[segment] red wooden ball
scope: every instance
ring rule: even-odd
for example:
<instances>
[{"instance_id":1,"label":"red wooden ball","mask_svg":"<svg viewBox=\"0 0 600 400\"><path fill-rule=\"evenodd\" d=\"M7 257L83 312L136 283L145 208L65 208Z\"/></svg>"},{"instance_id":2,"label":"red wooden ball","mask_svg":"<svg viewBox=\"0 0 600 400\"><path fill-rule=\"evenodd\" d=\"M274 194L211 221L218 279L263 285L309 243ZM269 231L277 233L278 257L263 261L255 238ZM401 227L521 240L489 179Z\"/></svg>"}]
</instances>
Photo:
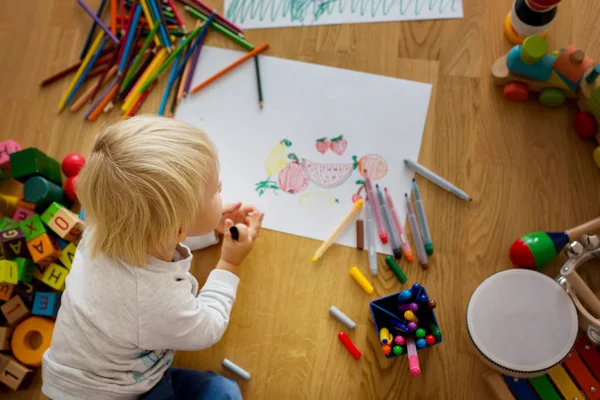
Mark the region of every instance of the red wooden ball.
<instances>
[{"instance_id":1,"label":"red wooden ball","mask_svg":"<svg viewBox=\"0 0 600 400\"><path fill-rule=\"evenodd\" d=\"M78 175L74 175L76 176L69 177L66 181L64 185L64 191L66 195L69 199L73 201L77 201L77 195L75 191L75 188L77 184Z\"/></svg>"},{"instance_id":2,"label":"red wooden ball","mask_svg":"<svg viewBox=\"0 0 600 400\"><path fill-rule=\"evenodd\" d=\"M593 137L596 133L598 126L595 117L591 113L587 112L578 112L575 116L573 120L573 126L577 134L582 138L588 138Z\"/></svg>"},{"instance_id":3,"label":"red wooden ball","mask_svg":"<svg viewBox=\"0 0 600 400\"><path fill-rule=\"evenodd\" d=\"M62 170L64 174L68 177L72 177L77 175L86 162L85 158L81 155L76 153L70 153L63 159L62 164Z\"/></svg>"}]
</instances>

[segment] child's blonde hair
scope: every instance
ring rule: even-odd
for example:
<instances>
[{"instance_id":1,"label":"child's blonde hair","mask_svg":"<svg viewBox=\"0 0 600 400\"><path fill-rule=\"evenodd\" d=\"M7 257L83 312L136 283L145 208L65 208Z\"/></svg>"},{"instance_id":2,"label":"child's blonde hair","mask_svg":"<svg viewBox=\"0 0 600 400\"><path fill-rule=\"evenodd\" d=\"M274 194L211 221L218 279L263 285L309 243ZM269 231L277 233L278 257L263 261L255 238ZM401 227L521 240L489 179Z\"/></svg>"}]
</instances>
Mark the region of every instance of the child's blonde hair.
<instances>
[{"instance_id":1,"label":"child's blonde hair","mask_svg":"<svg viewBox=\"0 0 600 400\"><path fill-rule=\"evenodd\" d=\"M168 246L173 244L180 229L188 229L194 224L201 204L207 194L209 174L218 168L216 149L208 137L202 130L184 122L152 115L142 115L106 127L96 137L86 164L79 174L76 192L85 211L86 225L94 231L89 240L93 257L100 254L140 266L145 265L148 255L156 255L168 250Z\"/></svg>"}]
</instances>

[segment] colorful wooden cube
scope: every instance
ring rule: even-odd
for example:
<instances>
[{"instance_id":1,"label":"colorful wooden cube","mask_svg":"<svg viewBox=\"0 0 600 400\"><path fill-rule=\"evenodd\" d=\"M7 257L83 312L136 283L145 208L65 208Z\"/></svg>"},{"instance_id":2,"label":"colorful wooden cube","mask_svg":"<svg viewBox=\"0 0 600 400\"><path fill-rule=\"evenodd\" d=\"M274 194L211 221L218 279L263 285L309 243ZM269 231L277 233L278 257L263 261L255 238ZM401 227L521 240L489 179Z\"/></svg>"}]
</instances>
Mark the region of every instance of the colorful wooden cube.
<instances>
[{"instance_id":1,"label":"colorful wooden cube","mask_svg":"<svg viewBox=\"0 0 600 400\"><path fill-rule=\"evenodd\" d=\"M19 199L15 196L0 194L0 198L1 202L0 203L2 206L2 213L5 215L9 214L15 210L18 205Z\"/></svg>"},{"instance_id":2,"label":"colorful wooden cube","mask_svg":"<svg viewBox=\"0 0 600 400\"><path fill-rule=\"evenodd\" d=\"M35 280L40 281L42 280L42 278L45 267L38 264L35 264L35 268L34 273L33 275L34 281L32 282L36 282Z\"/></svg>"},{"instance_id":3,"label":"colorful wooden cube","mask_svg":"<svg viewBox=\"0 0 600 400\"><path fill-rule=\"evenodd\" d=\"M31 255L32 260L36 263L44 267L49 265L60 257L61 251L56 241L47 234L43 234L28 242L27 243L27 247Z\"/></svg>"},{"instance_id":4,"label":"colorful wooden cube","mask_svg":"<svg viewBox=\"0 0 600 400\"><path fill-rule=\"evenodd\" d=\"M13 285L18 283L18 266L16 262L9 260L0 260L0 283L5 283Z\"/></svg>"},{"instance_id":5,"label":"colorful wooden cube","mask_svg":"<svg viewBox=\"0 0 600 400\"><path fill-rule=\"evenodd\" d=\"M10 350L10 339L9 341L12 332L12 328L8 327L0 327L0 351L5 351Z\"/></svg>"},{"instance_id":6,"label":"colorful wooden cube","mask_svg":"<svg viewBox=\"0 0 600 400\"><path fill-rule=\"evenodd\" d=\"M34 214L29 217L20 223L20 227L23 232L25 236L26 241L28 242L43 234L47 233L44 225L39 215L38 214Z\"/></svg>"},{"instance_id":7,"label":"colorful wooden cube","mask_svg":"<svg viewBox=\"0 0 600 400\"><path fill-rule=\"evenodd\" d=\"M573 45L569 45L561 53L552 66L554 69L569 80L576 83L581 79L587 69L588 69L595 63L592 59L586 56L578 62L573 62L572 56L577 50Z\"/></svg>"},{"instance_id":8,"label":"colorful wooden cube","mask_svg":"<svg viewBox=\"0 0 600 400\"><path fill-rule=\"evenodd\" d=\"M39 285L42 285L36 281L32 281L32 283L29 283L20 281L17 285L14 285L13 295L17 295L23 300L26 305L32 305L34 299L35 293Z\"/></svg>"},{"instance_id":9,"label":"colorful wooden cube","mask_svg":"<svg viewBox=\"0 0 600 400\"><path fill-rule=\"evenodd\" d=\"M54 202L58 202L62 204L71 204L70 200L68 200L62 188L44 177L35 176L28 179L25 183L23 188L24 198L26 201L36 205L36 211L42 212Z\"/></svg>"},{"instance_id":10,"label":"colorful wooden cube","mask_svg":"<svg viewBox=\"0 0 600 400\"><path fill-rule=\"evenodd\" d=\"M10 299L10 300L0 307L0 309L6 319L10 325L15 325L22 320L28 316L31 313L22 300L18 295L16 295Z\"/></svg>"},{"instance_id":11,"label":"colorful wooden cube","mask_svg":"<svg viewBox=\"0 0 600 400\"><path fill-rule=\"evenodd\" d=\"M48 207L41 215L41 219L47 226L51 220L52 220L54 216L60 209L61 209L66 207L60 203L56 202L52 202Z\"/></svg>"},{"instance_id":12,"label":"colorful wooden cube","mask_svg":"<svg viewBox=\"0 0 600 400\"><path fill-rule=\"evenodd\" d=\"M7 301L11 298L14 291L14 285L6 283L2 283L1 285L0 283L0 301Z\"/></svg>"},{"instance_id":13,"label":"colorful wooden cube","mask_svg":"<svg viewBox=\"0 0 600 400\"><path fill-rule=\"evenodd\" d=\"M56 317L58 311L59 305L59 299L57 293L43 292L36 292L33 306L32 310L32 314L35 315L51 317Z\"/></svg>"},{"instance_id":14,"label":"colorful wooden cube","mask_svg":"<svg viewBox=\"0 0 600 400\"><path fill-rule=\"evenodd\" d=\"M63 250L71 243L61 238L57 235L53 233L52 234L54 238L57 242L59 246L60 249Z\"/></svg>"},{"instance_id":15,"label":"colorful wooden cube","mask_svg":"<svg viewBox=\"0 0 600 400\"><path fill-rule=\"evenodd\" d=\"M32 281L35 269L35 263L28 259L18 257L12 260L17 264L18 272L18 280L23 282L30 283Z\"/></svg>"},{"instance_id":16,"label":"colorful wooden cube","mask_svg":"<svg viewBox=\"0 0 600 400\"><path fill-rule=\"evenodd\" d=\"M0 373L2 372L12 357L8 356L4 354L0 353Z\"/></svg>"},{"instance_id":17,"label":"colorful wooden cube","mask_svg":"<svg viewBox=\"0 0 600 400\"><path fill-rule=\"evenodd\" d=\"M0 231L8 230L9 229L19 227L19 223L7 217L2 217L0 220Z\"/></svg>"},{"instance_id":18,"label":"colorful wooden cube","mask_svg":"<svg viewBox=\"0 0 600 400\"><path fill-rule=\"evenodd\" d=\"M24 366L18 362L14 358L6 356L10 359L2 371L0 371L0 382L4 384L13 390L17 390L22 383L26 377L26 375L32 371Z\"/></svg>"},{"instance_id":19,"label":"colorful wooden cube","mask_svg":"<svg viewBox=\"0 0 600 400\"><path fill-rule=\"evenodd\" d=\"M46 268L42 276L42 282L56 290L63 290L65 281L69 271L65 268L57 264L53 263Z\"/></svg>"},{"instance_id":20,"label":"colorful wooden cube","mask_svg":"<svg viewBox=\"0 0 600 400\"><path fill-rule=\"evenodd\" d=\"M19 207L25 208L31 210L35 210L36 206L35 204L22 200L24 199L19 199L17 202L16 206Z\"/></svg>"},{"instance_id":21,"label":"colorful wooden cube","mask_svg":"<svg viewBox=\"0 0 600 400\"><path fill-rule=\"evenodd\" d=\"M17 257L24 257L28 256L26 244L25 235L19 227L16 227L0 232L0 241L2 245L5 258L10 259Z\"/></svg>"},{"instance_id":22,"label":"colorful wooden cube","mask_svg":"<svg viewBox=\"0 0 600 400\"><path fill-rule=\"evenodd\" d=\"M13 178L23 183L33 176L42 176L58 185L62 185L62 178L60 174L60 166L57 161L49 157L42 152L32 147L16 152L10 154L10 167Z\"/></svg>"},{"instance_id":23,"label":"colorful wooden cube","mask_svg":"<svg viewBox=\"0 0 600 400\"><path fill-rule=\"evenodd\" d=\"M62 250L62 253L60 258L59 259L62 264L70 271L72 266L73 261L77 248L75 244L73 243L69 243L69 245Z\"/></svg>"},{"instance_id":24,"label":"colorful wooden cube","mask_svg":"<svg viewBox=\"0 0 600 400\"><path fill-rule=\"evenodd\" d=\"M25 208L21 207L17 207L14 214L12 219L20 223L21 222L26 219L35 214L35 211Z\"/></svg>"},{"instance_id":25,"label":"colorful wooden cube","mask_svg":"<svg viewBox=\"0 0 600 400\"><path fill-rule=\"evenodd\" d=\"M83 233L83 222L78 218L76 214L65 208L58 209L51 220L47 223L48 227L54 231L58 236L70 242L74 241Z\"/></svg>"},{"instance_id":26,"label":"colorful wooden cube","mask_svg":"<svg viewBox=\"0 0 600 400\"><path fill-rule=\"evenodd\" d=\"M10 158L10 154L20 151L22 149L20 145L16 142L12 140L7 140L0 143L0 167L5 168L9 167Z\"/></svg>"}]
</instances>

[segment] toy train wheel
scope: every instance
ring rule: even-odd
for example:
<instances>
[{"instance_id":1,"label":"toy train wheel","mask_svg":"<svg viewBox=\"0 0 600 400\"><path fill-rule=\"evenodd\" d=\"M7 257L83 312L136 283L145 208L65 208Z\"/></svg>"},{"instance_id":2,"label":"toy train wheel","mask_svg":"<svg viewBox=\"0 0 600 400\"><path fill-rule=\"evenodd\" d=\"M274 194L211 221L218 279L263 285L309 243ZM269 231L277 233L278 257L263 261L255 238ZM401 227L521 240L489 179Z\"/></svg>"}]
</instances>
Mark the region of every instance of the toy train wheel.
<instances>
[{"instance_id":1,"label":"toy train wheel","mask_svg":"<svg viewBox=\"0 0 600 400\"><path fill-rule=\"evenodd\" d=\"M547 107L556 107L560 106L565 103L566 97L565 92L558 88L545 88L540 92L539 96L539 100L541 104Z\"/></svg>"},{"instance_id":2,"label":"toy train wheel","mask_svg":"<svg viewBox=\"0 0 600 400\"><path fill-rule=\"evenodd\" d=\"M578 135L582 138L585 139L593 137L596 134L598 126L595 118L592 114L588 112L584 112L580 111L575 116L573 120L573 127Z\"/></svg>"},{"instance_id":3,"label":"toy train wheel","mask_svg":"<svg viewBox=\"0 0 600 400\"><path fill-rule=\"evenodd\" d=\"M510 82L504 86L503 93L505 98L511 101L518 102L522 102L528 100L529 96L530 90L527 84L519 82Z\"/></svg>"}]
</instances>

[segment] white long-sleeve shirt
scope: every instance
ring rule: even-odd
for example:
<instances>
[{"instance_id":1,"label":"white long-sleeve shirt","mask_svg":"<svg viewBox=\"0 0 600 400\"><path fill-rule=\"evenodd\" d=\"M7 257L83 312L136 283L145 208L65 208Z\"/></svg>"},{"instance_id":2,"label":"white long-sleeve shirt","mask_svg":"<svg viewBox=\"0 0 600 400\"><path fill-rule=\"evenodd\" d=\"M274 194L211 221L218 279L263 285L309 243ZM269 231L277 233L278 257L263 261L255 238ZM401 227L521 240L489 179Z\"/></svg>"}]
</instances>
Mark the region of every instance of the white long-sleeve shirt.
<instances>
[{"instance_id":1,"label":"white long-sleeve shirt","mask_svg":"<svg viewBox=\"0 0 600 400\"><path fill-rule=\"evenodd\" d=\"M192 257L189 248L179 245L171 263L149 257L147 267L137 267L105 257L90 259L87 241L91 232L85 235L79 245L67 280L50 347L43 356L43 394L55 400L87 399L106 400L134 399L151 389L161 378L173 359L175 350L198 350L206 348L218 342L226 330L240 278L227 271L213 270L197 297L198 282L189 272Z\"/></svg>"}]
</instances>

